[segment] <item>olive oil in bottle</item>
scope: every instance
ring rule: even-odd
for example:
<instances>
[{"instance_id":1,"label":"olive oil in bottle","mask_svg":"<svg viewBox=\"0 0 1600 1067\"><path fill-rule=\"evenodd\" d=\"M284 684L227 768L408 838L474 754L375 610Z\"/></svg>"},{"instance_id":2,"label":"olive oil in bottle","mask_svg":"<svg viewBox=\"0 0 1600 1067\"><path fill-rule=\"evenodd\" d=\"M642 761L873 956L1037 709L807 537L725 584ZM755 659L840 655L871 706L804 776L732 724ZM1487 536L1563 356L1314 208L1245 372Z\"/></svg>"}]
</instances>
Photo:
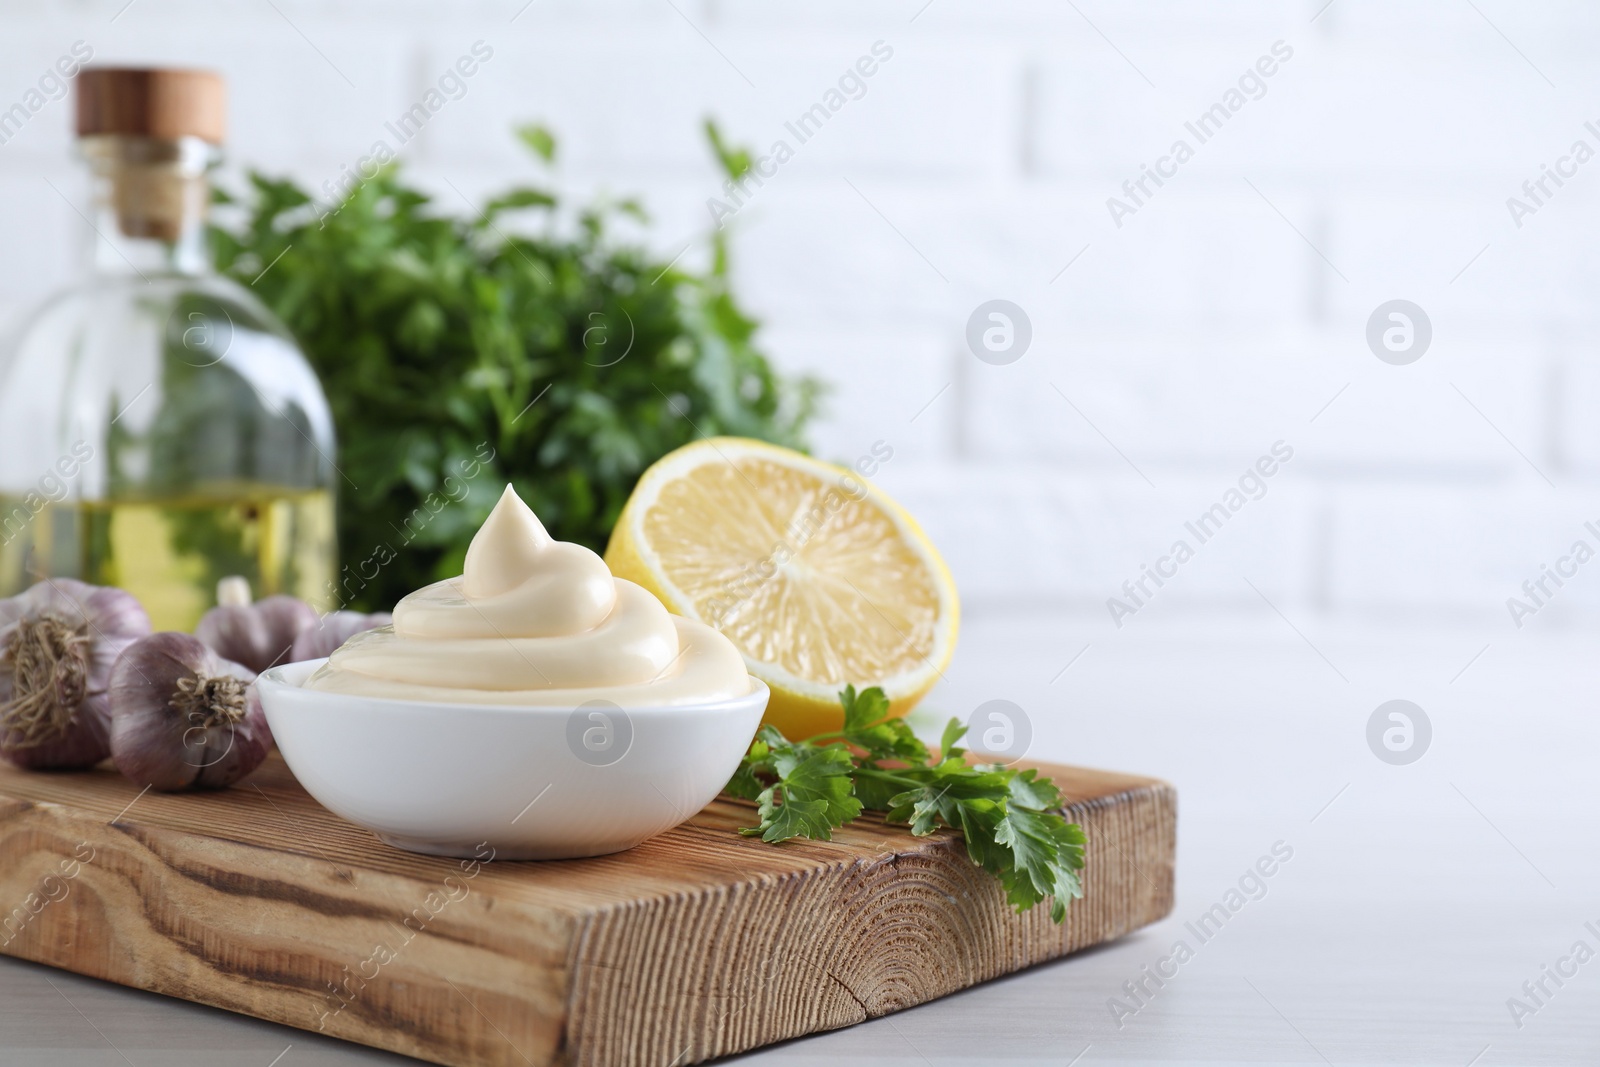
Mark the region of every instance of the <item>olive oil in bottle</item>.
<instances>
[{"instance_id":1,"label":"olive oil in bottle","mask_svg":"<svg viewBox=\"0 0 1600 1067\"><path fill-rule=\"evenodd\" d=\"M327 598L335 577L332 568L334 528L333 498L327 490L292 491L274 487L244 487L228 498L201 497L152 500L72 501L45 504L35 513L28 499L0 496L0 577L8 588L26 587L36 575L76 577L96 585L116 585L134 594L149 612L156 629L190 631L211 603L219 578L235 574L252 576L255 596L288 593L318 605Z\"/></svg>"},{"instance_id":2,"label":"olive oil in bottle","mask_svg":"<svg viewBox=\"0 0 1600 1067\"><path fill-rule=\"evenodd\" d=\"M220 576L242 574L257 596L286 591L328 608L335 572L333 427L327 402L314 373L288 333L246 288L211 272L204 226L210 198L207 174L217 161L223 126L223 85L218 76L202 71L88 68L76 76L79 146L93 173L95 200L93 269L86 278L43 303L0 359L0 596L11 596L43 577L64 576L123 587L138 596L159 629L190 629L211 602Z\"/></svg>"}]
</instances>

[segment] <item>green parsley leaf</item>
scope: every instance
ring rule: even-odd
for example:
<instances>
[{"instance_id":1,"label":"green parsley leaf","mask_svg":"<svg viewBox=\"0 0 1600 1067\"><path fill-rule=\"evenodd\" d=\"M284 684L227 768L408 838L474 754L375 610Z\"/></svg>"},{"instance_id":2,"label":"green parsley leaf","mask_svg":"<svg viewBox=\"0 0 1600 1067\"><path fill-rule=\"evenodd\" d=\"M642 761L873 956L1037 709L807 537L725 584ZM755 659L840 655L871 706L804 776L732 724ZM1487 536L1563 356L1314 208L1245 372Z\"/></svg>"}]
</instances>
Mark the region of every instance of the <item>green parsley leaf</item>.
<instances>
[{"instance_id":1,"label":"green parsley leaf","mask_svg":"<svg viewBox=\"0 0 1600 1067\"><path fill-rule=\"evenodd\" d=\"M875 687L858 694L852 685L839 694L844 714L844 729L839 735L846 744L865 750L870 760L896 760L908 763L923 763L929 758L926 748L902 719L890 718L890 704L880 688Z\"/></svg>"},{"instance_id":2,"label":"green parsley leaf","mask_svg":"<svg viewBox=\"0 0 1600 1067\"><path fill-rule=\"evenodd\" d=\"M761 762L761 758L755 755L756 745L764 746L763 742L757 741L752 744L751 754L741 764L724 788L724 792L744 800L756 800L766 790L756 772L756 768Z\"/></svg>"},{"instance_id":3,"label":"green parsley leaf","mask_svg":"<svg viewBox=\"0 0 1600 1067\"><path fill-rule=\"evenodd\" d=\"M863 808L853 793L850 775L854 766L849 750L839 744L820 747L789 742L769 726L756 741L724 791L757 802L762 824L742 832L774 843L798 836L828 840L832 829L855 819ZM777 779L764 787L764 779Z\"/></svg>"},{"instance_id":4,"label":"green parsley leaf","mask_svg":"<svg viewBox=\"0 0 1600 1067\"><path fill-rule=\"evenodd\" d=\"M553 162L556 152L556 141L551 131L545 126L538 124L526 124L516 128L515 132L518 138L547 164Z\"/></svg>"},{"instance_id":5,"label":"green parsley leaf","mask_svg":"<svg viewBox=\"0 0 1600 1067\"><path fill-rule=\"evenodd\" d=\"M849 733L863 729L887 719L889 710L889 702L880 687L875 687L858 694L853 685L848 685L839 695L844 715L844 732Z\"/></svg>"},{"instance_id":6,"label":"green parsley leaf","mask_svg":"<svg viewBox=\"0 0 1600 1067\"><path fill-rule=\"evenodd\" d=\"M703 129L714 155L727 177L735 181L743 177L753 167L753 156L748 149L731 144L723 135L718 125L712 119L708 118L703 121Z\"/></svg>"},{"instance_id":7,"label":"green parsley leaf","mask_svg":"<svg viewBox=\"0 0 1600 1067\"><path fill-rule=\"evenodd\" d=\"M1039 779L1037 770L1031 768L1017 773L1008 780L1009 795L1014 805L1041 811L1054 809L1062 806L1062 798L1060 792L1049 779Z\"/></svg>"},{"instance_id":8,"label":"green parsley leaf","mask_svg":"<svg viewBox=\"0 0 1600 1067\"><path fill-rule=\"evenodd\" d=\"M957 743L967 734L967 727L956 718L952 718L947 724L943 732L939 746L942 756L947 757L960 756L965 750L957 747Z\"/></svg>"}]
</instances>

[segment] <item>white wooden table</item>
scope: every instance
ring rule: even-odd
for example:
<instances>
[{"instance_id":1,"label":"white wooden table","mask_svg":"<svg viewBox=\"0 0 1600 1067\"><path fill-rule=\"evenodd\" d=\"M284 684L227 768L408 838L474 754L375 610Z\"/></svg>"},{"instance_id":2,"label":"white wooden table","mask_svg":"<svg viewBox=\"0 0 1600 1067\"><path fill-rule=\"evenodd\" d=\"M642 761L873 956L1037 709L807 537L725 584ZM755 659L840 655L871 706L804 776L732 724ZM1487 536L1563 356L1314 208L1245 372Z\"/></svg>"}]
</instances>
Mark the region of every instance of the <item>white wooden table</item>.
<instances>
[{"instance_id":1,"label":"white wooden table","mask_svg":"<svg viewBox=\"0 0 1600 1067\"><path fill-rule=\"evenodd\" d=\"M1599 954L1600 872L1600 663L1593 634L1324 628L1297 620L1313 647L1275 617L1132 625L1115 634L1097 620L1046 616L994 618L974 614L955 666L930 703L963 715L988 698L1012 699L1032 716L1036 757L1162 775L1180 787L1179 905L1172 919L1113 945L843 1031L811 1037L728 1061L788 1067L906 1064L1279 1063L1283 1064L1600 1064L1600 955L1576 968L1536 1002L1525 990L1582 941ZM412 1060L0 958L0 1063L8 1067L377 1065ZM1434 727L1428 754L1408 766L1382 763L1367 746L1366 722L1378 704L1399 697L1418 703ZM1292 852L1206 940L1187 928L1226 896L1278 841ZM1506 1001L1516 996L1532 1010L1516 1021ZM1193 952L1180 966L1170 956L1180 938ZM1123 984L1141 981L1146 992L1136 1001ZM1171 974L1157 987L1146 966ZM1088 641L1088 652L1056 677Z\"/></svg>"}]
</instances>

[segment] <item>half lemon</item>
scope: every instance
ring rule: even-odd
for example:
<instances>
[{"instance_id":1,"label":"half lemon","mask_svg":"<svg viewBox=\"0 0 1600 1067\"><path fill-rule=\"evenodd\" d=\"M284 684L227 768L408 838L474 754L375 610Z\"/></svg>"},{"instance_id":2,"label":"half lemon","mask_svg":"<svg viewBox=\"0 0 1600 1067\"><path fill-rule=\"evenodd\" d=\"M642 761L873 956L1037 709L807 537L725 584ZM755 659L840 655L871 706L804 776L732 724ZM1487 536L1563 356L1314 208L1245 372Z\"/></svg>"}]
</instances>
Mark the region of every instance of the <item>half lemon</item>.
<instances>
[{"instance_id":1,"label":"half lemon","mask_svg":"<svg viewBox=\"0 0 1600 1067\"><path fill-rule=\"evenodd\" d=\"M642 474L613 531L604 557L615 575L643 585L675 613L705 622L726 635L741 650L749 670L773 690L765 719L794 740L834 731L843 725L837 694L847 684L882 687L896 716L908 712L942 674L954 651L959 613L956 589L945 563L909 514L859 474L784 448L743 438L709 438L678 448Z\"/></svg>"}]
</instances>

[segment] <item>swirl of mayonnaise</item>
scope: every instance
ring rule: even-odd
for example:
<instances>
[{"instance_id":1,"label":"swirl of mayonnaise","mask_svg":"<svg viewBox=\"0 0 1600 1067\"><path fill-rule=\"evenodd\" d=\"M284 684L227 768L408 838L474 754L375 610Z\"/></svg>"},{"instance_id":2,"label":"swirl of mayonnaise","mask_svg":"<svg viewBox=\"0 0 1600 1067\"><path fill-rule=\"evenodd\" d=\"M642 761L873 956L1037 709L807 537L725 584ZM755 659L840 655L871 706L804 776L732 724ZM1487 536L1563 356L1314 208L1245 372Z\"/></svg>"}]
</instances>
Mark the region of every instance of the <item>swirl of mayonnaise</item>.
<instances>
[{"instance_id":1,"label":"swirl of mayonnaise","mask_svg":"<svg viewBox=\"0 0 1600 1067\"><path fill-rule=\"evenodd\" d=\"M436 702L571 707L592 700L608 700L625 708L710 702L747 695L751 684L741 655L726 637L700 622L671 615L654 595L632 582L613 577L603 559L584 546L554 540L509 484L468 548L462 576L434 583L403 597L393 611L393 625L355 635L306 681L306 687L323 691Z\"/></svg>"}]
</instances>

